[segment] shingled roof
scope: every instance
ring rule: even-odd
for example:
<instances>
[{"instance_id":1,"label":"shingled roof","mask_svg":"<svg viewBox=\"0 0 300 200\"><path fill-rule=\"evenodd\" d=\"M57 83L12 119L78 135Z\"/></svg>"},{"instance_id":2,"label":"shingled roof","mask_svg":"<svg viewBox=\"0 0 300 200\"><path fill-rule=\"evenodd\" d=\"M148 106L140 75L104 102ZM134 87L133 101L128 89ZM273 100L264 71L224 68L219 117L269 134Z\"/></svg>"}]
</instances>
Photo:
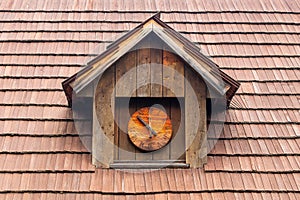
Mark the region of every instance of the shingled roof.
<instances>
[{"instance_id":1,"label":"shingled roof","mask_svg":"<svg viewBox=\"0 0 300 200\"><path fill-rule=\"evenodd\" d=\"M166 0L146 1L135 0L111 1L84 0L80 1L67 0L63 1L7 0L0 3L1 28L0 33L0 94L0 138L0 199L113 199L296 199L300 199L300 134L299 130L300 108L300 25L300 4L296 1L247 0L241 1L230 0L198 1L194 0L170 1ZM164 169L142 173L133 173L109 169L96 169L91 163L91 155L82 145L74 126L71 112L61 86L62 81L79 71L83 65L103 51L110 43L154 14L157 10L161 10L161 19L196 44L226 73L241 83L229 109L223 133L208 156L207 165L202 169ZM209 140L214 140L214 136L209 136Z\"/></svg>"}]
</instances>

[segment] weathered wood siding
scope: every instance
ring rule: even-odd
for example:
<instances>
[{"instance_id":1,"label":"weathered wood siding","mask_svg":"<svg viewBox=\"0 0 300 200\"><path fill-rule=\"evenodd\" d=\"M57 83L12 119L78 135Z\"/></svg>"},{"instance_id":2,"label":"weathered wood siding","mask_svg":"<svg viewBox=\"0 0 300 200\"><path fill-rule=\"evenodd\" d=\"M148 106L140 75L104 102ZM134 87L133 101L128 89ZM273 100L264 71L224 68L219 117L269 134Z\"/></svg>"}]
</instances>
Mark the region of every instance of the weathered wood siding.
<instances>
[{"instance_id":1,"label":"weathered wood siding","mask_svg":"<svg viewBox=\"0 0 300 200\"><path fill-rule=\"evenodd\" d=\"M206 142L207 138L206 137L207 130L206 126L207 122L206 109L206 87L204 82L194 70L190 67L186 67L185 71L186 82L185 87L185 127L186 149L186 162L193 168L202 167L206 160L207 149Z\"/></svg>"},{"instance_id":2,"label":"weathered wood siding","mask_svg":"<svg viewBox=\"0 0 300 200\"><path fill-rule=\"evenodd\" d=\"M100 156L105 163L101 166L108 167L115 160L185 160L192 167L201 167L206 160L206 145L201 145L206 139L206 89L205 84L199 76L176 55L164 49L157 49L145 48L143 49L137 49L126 54L104 73L97 86L95 98L95 114L102 128L105 132L106 140L94 130L94 147L95 155ZM143 152L136 148L130 141L127 134L127 126L130 115L141 107L150 106L158 102L163 105L172 122L173 128L173 137L170 143L160 150L148 153ZM186 86L188 80L196 96L197 104L191 97L191 89ZM134 103L131 102L129 109L124 98L135 98ZM200 115L200 122L195 120L196 114ZM196 112L195 106L199 107L200 114ZM118 84L121 80L127 84ZM116 101L111 101L112 94ZM113 106L115 113L110 112ZM115 122L112 114L115 114ZM95 159L94 163L98 163Z\"/></svg>"},{"instance_id":3,"label":"weathered wood siding","mask_svg":"<svg viewBox=\"0 0 300 200\"><path fill-rule=\"evenodd\" d=\"M111 98L112 96L114 97L114 82L115 66L112 66L105 71L102 77L98 83L96 88L96 92L94 102L94 108L95 108L93 116L93 163L97 166L108 167L113 162L114 148L114 98ZM104 134L101 134L100 127L104 132Z\"/></svg>"},{"instance_id":4,"label":"weathered wood siding","mask_svg":"<svg viewBox=\"0 0 300 200\"><path fill-rule=\"evenodd\" d=\"M138 97L184 97L184 62L174 54L166 50L145 48L147 49L140 49L128 53L119 60L116 64L116 97L129 97L127 96Z\"/></svg>"}]
</instances>

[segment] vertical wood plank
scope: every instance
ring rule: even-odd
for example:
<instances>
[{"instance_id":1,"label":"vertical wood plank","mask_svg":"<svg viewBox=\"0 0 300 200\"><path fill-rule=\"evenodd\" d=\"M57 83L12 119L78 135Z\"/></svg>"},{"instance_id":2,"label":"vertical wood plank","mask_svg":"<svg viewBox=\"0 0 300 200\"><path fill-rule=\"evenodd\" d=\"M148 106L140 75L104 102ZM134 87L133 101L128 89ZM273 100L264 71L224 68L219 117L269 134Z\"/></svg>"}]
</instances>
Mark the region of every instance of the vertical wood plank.
<instances>
[{"instance_id":1,"label":"vertical wood plank","mask_svg":"<svg viewBox=\"0 0 300 200\"><path fill-rule=\"evenodd\" d=\"M173 130L173 136L172 141L170 144L170 159L173 160L185 160L185 133L184 135L185 129L185 116L184 114L185 110L184 101L182 97L181 99L177 99L181 102L177 102L176 100L172 100L171 105L171 115Z\"/></svg>"},{"instance_id":2,"label":"vertical wood plank","mask_svg":"<svg viewBox=\"0 0 300 200\"><path fill-rule=\"evenodd\" d=\"M153 152L144 152L138 149L136 149L136 160L152 160L153 158ZM140 99L137 99L135 103L137 107L136 106L136 110L139 110L141 108L151 106L151 101L147 100L144 98Z\"/></svg>"},{"instance_id":3,"label":"vertical wood plank","mask_svg":"<svg viewBox=\"0 0 300 200\"><path fill-rule=\"evenodd\" d=\"M118 125L119 115L119 107L117 97L115 100L115 109L114 111L115 115L114 132L114 145L115 143L114 150L114 160L119 160L119 129Z\"/></svg>"},{"instance_id":4,"label":"vertical wood plank","mask_svg":"<svg viewBox=\"0 0 300 200\"><path fill-rule=\"evenodd\" d=\"M136 96L136 68L135 70L136 64L136 51L131 51L124 55L120 60L116 62L116 97L123 97ZM122 80L122 84L117 84L120 79ZM125 72L130 72L128 73Z\"/></svg>"},{"instance_id":5,"label":"vertical wood plank","mask_svg":"<svg viewBox=\"0 0 300 200\"><path fill-rule=\"evenodd\" d=\"M151 57L150 52L150 48L143 48L145 49L141 49L137 50L137 96L140 97L145 97L150 96L150 80L151 82L150 67Z\"/></svg>"},{"instance_id":6,"label":"vertical wood plank","mask_svg":"<svg viewBox=\"0 0 300 200\"><path fill-rule=\"evenodd\" d=\"M128 136L128 123L130 116L128 113L129 110L128 105L124 99L119 99L117 103L118 104L117 108L118 107L117 111L118 113L118 123L119 127L118 132L119 138L118 136L119 142L119 159L122 160L134 160L135 158L135 148L132 144Z\"/></svg>"},{"instance_id":7,"label":"vertical wood plank","mask_svg":"<svg viewBox=\"0 0 300 200\"><path fill-rule=\"evenodd\" d=\"M198 74L193 71L189 66L185 68L186 81L188 81L192 88L189 88L186 82L185 91L186 92L185 99L185 122L186 144L187 149L186 152L186 162L189 163L192 168L202 167L205 162L206 164L207 154L207 139L206 120L207 122L206 115L206 90L205 83L200 78ZM197 115L196 110L197 106L199 109L199 119L197 119ZM197 99L193 99L193 89ZM196 128L198 124L198 129Z\"/></svg>"},{"instance_id":8,"label":"vertical wood plank","mask_svg":"<svg viewBox=\"0 0 300 200\"><path fill-rule=\"evenodd\" d=\"M152 35L150 35L149 39L151 42L150 41L151 53L151 97L162 97L162 92L163 88L162 83L162 74L163 68L162 64L163 58L163 52L164 42L158 37L154 34Z\"/></svg>"},{"instance_id":9,"label":"vertical wood plank","mask_svg":"<svg viewBox=\"0 0 300 200\"><path fill-rule=\"evenodd\" d=\"M96 125L99 123L97 113L97 104L100 103L96 100L97 99L99 98L96 93L96 97L97 98L93 101L93 115L92 134L93 134L92 141L92 164L98 167L102 166L100 160L102 160L103 149L99 147L101 147L103 142L102 143L102 138L104 138L100 135L99 130L100 127Z\"/></svg>"},{"instance_id":10,"label":"vertical wood plank","mask_svg":"<svg viewBox=\"0 0 300 200\"><path fill-rule=\"evenodd\" d=\"M169 160L170 150L170 146L168 143L166 146L161 149L158 150L153 152L153 160ZM164 107L167 114L170 118L172 123L172 131L173 129L173 123L170 112L171 114L170 101L172 100L168 99L161 99L161 105ZM174 134L173 132L172 134Z\"/></svg>"},{"instance_id":11,"label":"vertical wood plank","mask_svg":"<svg viewBox=\"0 0 300 200\"><path fill-rule=\"evenodd\" d=\"M163 96L166 97L175 97L175 93L177 97L183 97L184 95L184 64L182 60L179 57L172 53L164 49L163 54L163 85L165 86L163 89Z\"/></svg>"},{"instance_id":12,"label":"vertical wood plank","mask_svg":"<svg viewBox=\"0 0 300 200\"><path fill-rule=\"evenodd\" d=\"M162 69L163 71L162 64L162 49L151 49L151 53L150 51L151 57L151 62L150 66L151 76L151 83L150 87L151 91L150 90L151 96L152 97L162 97Z\"/></svg>"},{"instance_id":13,"label":"vertical wood plank","mask_svg":"<svg viewBox=\"0 0 300 200\"><path fill-rule=\"evenodd\" d=\"M150 85L151 77L151 69L150 65L151 61L151 51L150 53L151 45L151 38L148 34L148 36L143 39L143 40L139 42L135 48L137 52L137 97L150 97L151 91L151 83Z\"/></svg>"},{"instance_id":14,"label":"vertical wood plank","mask_svg":"<svg viewBox=\"0 0 300 200\"><path fill-rule=\"evenodd\" d=\"M115 94L113 94L115 71L115 65L107 69L104 73L102 77L99 81L97 87L96 86L95 104L94 109L96 109L94 119L98 120L101 127L97 127L97 121L93 121L95 122L93 126L94 127L93 150L94 150L93 154L96 155L97 165L101 164L100 165L105 168L108 168L113 161L114 149L114 119L113 115L114 109L114 101L110 101L112 100ZM104 132L104 134L100 134L99 128L101 128Z\"/></svg>"}]
</instances>

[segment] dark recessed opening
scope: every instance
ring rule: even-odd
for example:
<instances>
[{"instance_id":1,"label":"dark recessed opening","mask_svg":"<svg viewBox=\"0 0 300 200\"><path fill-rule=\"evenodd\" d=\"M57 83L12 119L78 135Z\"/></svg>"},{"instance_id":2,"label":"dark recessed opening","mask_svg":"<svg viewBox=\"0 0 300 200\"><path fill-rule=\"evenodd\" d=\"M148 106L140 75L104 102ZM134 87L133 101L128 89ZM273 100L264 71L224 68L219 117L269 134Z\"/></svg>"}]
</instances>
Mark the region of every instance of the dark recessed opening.
<instances>
[{"instance_id":1,"label":"dark recessed opening","mask_svg":"<svg viewBox=\"0 0 300 200\"><path fill-rule=\"evenodd\" d=\"M184 98L166 97L161 98L159 97L116 97L115 102L115 108L117 124L118 124L115 129L115 143L118 147L115 153L115 163L119 163L121 161L133 162L134 163L141 161L141 163L152 161L152 165L159 162L166 163L173 163L174 161L179 162L185 162L185 141L184 132L185 128L184 115ZM128 131L127 126L131 115L135 112L141 108L146 107L157 106L157 105L162 107L168 115L172 123L172 137L170 141L167 145L160 149L155 151L149 152L145 152L135 147L132 143L128 138L127 130Z\"/></svg>"}]
</instances>

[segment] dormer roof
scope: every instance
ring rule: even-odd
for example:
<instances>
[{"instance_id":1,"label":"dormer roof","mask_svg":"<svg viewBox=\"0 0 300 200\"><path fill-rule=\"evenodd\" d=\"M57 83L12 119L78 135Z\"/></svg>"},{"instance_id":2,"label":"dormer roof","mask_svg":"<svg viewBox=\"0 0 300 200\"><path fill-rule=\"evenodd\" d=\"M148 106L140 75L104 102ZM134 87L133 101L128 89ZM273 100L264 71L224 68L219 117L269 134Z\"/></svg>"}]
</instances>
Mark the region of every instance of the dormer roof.
<instances>
[{"instance_id":1,"label":"dormer roof","mask_svg":"<svg viewBox=\"0 0 300 200\"><path fill-rule=\"evenodd\" d=\"M183 59L187 63L204 79L208 87L212 88L214 92L225 97L228 105L240 84L235 80L219 69L218 65L201 52L201 49L183 36L160 19L160 13L157 13L117 40L107 47L106 51L105 51L90 61L83 69L66 80L62 84L70 106L72 102L72 92L79 93L108 68L125 54L135 47L141 41L151 34L153 34L166 43L170 49Z\"/></svg>"}]
</instances>

